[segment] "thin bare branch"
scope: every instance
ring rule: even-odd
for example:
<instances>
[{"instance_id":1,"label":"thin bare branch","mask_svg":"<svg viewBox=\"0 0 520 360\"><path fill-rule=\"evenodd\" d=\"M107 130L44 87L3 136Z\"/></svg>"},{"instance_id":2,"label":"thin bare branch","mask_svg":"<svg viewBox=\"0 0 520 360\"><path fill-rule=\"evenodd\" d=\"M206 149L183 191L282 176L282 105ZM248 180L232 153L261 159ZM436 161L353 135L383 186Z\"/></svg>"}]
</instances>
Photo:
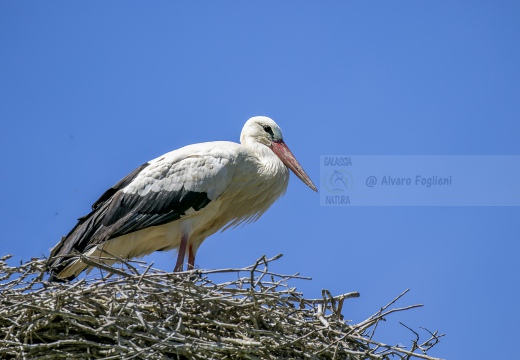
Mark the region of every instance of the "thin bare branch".
<instances>
[{"instance_id":1,"label":"thin bare branch","mask_svg":"<svg viewBox=\"0 0 520 360\"><path fill-rule=\"evenodd\" d=\"M0 257L0 358L43 359L67 358L110 359L201 359L216 358L239 359L272 359L287 358L310 359L421 359L434 360L427 353L443 336L425 329L413 330L414 338L408 348L387 345L366 334L390 314L411 309L422 305L414 305L392 308L405 292L383 307L368 319L358 324L349 324L343 318L343 303L348 299L359 297L359 292L350 292L334 296L324 288L321 299L308 299L288 284L295 280L310 279L299 275L281 275L269 271L270 262L280 259L281 255L270 258L263 256L252 265L243 268L216 270L193 270L180 273L170 273L158 270L143 262L123 262L122 268L109 266L102 262L110 258L107 253L107 259L80 257L87 264L102 269L102 277L90 275L72 283L49 283L44 280L45 259L34 259L16 266L8 266L9 256ZM234 273L231 280L219 284L212 282L211 275ZM419 340L423 330L427 335L427 340Z\"/></svg>"}]
</instances>

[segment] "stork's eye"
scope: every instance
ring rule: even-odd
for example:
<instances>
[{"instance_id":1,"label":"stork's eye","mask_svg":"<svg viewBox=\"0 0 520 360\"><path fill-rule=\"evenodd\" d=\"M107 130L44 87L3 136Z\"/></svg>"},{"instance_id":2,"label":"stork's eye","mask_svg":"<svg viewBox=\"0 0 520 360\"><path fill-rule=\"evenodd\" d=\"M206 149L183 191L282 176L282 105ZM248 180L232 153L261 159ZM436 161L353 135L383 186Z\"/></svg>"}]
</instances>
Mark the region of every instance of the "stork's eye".
<instances>
[{"instance_id":1,"label":"stork's eye","mask_svg":"<svg viewBox=\"0 0 520 360\"><path fill-rule=\"evenodd\" d=\"M262 125L263 129L273 137L274 137L274 134L271 127L268 125Z\"/></svg>"}]
</instances>

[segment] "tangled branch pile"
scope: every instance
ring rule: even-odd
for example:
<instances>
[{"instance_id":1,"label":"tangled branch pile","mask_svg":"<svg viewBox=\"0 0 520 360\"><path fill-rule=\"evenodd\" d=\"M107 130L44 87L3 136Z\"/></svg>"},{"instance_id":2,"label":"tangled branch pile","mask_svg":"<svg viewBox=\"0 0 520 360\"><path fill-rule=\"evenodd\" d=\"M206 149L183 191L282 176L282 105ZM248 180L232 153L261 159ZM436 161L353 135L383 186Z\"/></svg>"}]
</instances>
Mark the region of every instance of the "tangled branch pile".
<instances>
[{"instance_id":1,"label":"tangled branch pile","mask_svg":"<svg viewBox=\"0 0 520 360\"><path fill-rule=\"evenodd\" d=\"M144 267L135 263L126 263L123 269L104 267L107 277L64 284L47 283L41 274L45 261L39 258L12 268L6 262L8 255L0 259L0 358L39 358L128 359L132 358L157 359L277 359L285 358L332 359L410 359L414 358L431 359L426 352L438 342L441 335L429 332L427 341L413 340L409 349L382 344L371 339L379 321L392 312L406 310L420 305L394 309L389 308L401 295L368 319L358 324L347 324L341 313L343 303L346 299L360 296L355 292L334 296L324 289L322 299L306 299L287 283L291 280L304 277L274 274L268 270L268 263L280 257L269 259L262 257L254 265L241 269L229 269L208 271L198 270L175 274ZM218 284L210 280L213 273L233 273L234 280Z\"/></svg>"}]
</instances>

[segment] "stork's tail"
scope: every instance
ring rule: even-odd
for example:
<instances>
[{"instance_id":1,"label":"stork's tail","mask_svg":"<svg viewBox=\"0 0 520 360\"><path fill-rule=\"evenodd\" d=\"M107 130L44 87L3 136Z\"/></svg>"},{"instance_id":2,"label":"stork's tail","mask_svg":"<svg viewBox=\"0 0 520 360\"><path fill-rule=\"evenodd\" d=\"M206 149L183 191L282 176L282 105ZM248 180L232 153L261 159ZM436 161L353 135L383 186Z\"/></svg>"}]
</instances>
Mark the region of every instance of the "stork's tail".
<instances>
[{"instance_id":1,"label":"stork's tail","mask_svg":"<svg viewBox=\"0 0 520 360\"><path fill-rule=\"evenodd\" d=\"M50 273L49 281L56 282L70 281L77 277L87 266L79 261L79 254L84 253L87 248L92 245L91 241L98 228L97 224L99 216L99 210L93 210L91 213L79 219L76 225L67 236L62 237L61 241L52 248L49 258L47 262L45 271ZM83 266L75 266L75 271L71 274L70 270L64 273L64 270L69 268L73 265L79 263Z\"/></svg>"}]
</instances>

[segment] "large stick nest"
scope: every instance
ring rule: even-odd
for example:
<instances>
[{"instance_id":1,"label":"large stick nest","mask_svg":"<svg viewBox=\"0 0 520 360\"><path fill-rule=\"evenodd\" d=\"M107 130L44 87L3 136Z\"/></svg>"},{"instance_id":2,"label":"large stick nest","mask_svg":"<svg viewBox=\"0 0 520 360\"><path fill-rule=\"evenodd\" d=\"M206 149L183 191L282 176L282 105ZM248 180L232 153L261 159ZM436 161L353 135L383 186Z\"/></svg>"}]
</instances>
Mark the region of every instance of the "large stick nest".
<instances>
[{"instance_id":1,"label":"large stick nest","mask_svg":"<svg viewBox=\"0 0 520 360\"><path fill-rule=\"evenodd\" d=\"M285 358L310 359L409 359L413 358L432 359L426 353L443 336L426 330L428 340L420 342L418 333L410 329L416 338L408 348L386 345L372 339L378 323L391 313L420 306L414 305L402 308L390 308L404 293L359 324L350 324L343 319L342 308L344 300L360 295L354 291L334 297L325 289L320 299L307 299L288 283L293 279L303 279L297 275L282 275L269 272L268 263L280 257L269 259L262 257L253 265L242 269L198 270L181 273L169 273L147 267L138 262L127 263L121 268L101 267L106 276L63 284L46 282L42 271L45 267L45 259L37 259L12 267L5 262L10 256L0 258L0 358L32 359L36 358L129 359L281 359ZM217 284L211 280L215 273L233 278L226 282Z\"/></svg>"}]
</instances>

